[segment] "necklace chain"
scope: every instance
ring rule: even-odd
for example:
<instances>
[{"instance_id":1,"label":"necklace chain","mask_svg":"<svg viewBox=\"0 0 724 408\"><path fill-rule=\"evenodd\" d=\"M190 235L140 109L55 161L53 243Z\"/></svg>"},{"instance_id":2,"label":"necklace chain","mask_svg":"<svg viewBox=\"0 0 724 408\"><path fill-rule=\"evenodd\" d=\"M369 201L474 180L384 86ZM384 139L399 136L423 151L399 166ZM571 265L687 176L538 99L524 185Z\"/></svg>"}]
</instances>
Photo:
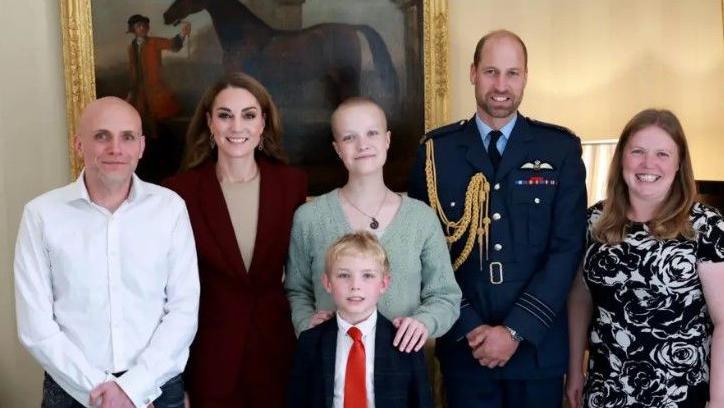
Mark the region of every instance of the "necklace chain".
<instances>
[{"instance_id":1,"label":"necklace chain","mask_svg":"<svg viewBox=\"0 0 724 408\"><path fill-rule=\"evenodd\" d=\"M385 189L385 192L377 210L374 215L375 216L370 215L363 211L358 207L348 198L344 194L342 189L340 189L340 194L342 198L346 201L356 210L363 215L367 217L371 220L369 227L375 231L379 226L379 222L377 218L386 200L388 189Z\"/></svg>"}]
</instances>

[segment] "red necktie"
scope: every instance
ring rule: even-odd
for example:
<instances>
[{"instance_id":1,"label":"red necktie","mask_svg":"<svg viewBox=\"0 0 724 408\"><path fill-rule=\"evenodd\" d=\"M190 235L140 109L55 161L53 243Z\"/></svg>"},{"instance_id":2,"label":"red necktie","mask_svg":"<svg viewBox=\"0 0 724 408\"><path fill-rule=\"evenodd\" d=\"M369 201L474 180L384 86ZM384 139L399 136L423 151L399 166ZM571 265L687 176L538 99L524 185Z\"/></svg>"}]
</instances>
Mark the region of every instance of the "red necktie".
<instances>
[{"instance_id":1,"label":"red necktie","mask_svg":"<svg viewBox=\"0 0 724 408\"><path fill-rule=\"evenodd\" d=\"M352 338L353 343L348 356L345 375L344 396L344 408L367 408L366 383L366 363L365 350L362 341L362 332L356 327L351 327L346 333Z\"/></svg>"}]
</instances>

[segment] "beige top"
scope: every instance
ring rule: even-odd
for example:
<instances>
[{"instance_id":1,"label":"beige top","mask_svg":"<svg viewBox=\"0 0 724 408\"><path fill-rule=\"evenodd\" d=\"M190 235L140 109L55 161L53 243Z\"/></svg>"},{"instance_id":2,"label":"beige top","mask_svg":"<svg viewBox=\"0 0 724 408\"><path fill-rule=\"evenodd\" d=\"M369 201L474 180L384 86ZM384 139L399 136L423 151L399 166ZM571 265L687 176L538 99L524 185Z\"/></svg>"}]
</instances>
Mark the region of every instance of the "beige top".
<instances>
[{"instance_id":1,"label":"beige top","mask_svg":"<svg viewBox=\"0 0 724 408\"><path fill-rule=\"evenodd\" d=\"M259 196L260 178L258 173L254 178L246 182L221 182L221 187L229 213L232 224L245 268L248 273L251 263L253 254L257 228L259 205Z\"/></svg>"}]
</instances>

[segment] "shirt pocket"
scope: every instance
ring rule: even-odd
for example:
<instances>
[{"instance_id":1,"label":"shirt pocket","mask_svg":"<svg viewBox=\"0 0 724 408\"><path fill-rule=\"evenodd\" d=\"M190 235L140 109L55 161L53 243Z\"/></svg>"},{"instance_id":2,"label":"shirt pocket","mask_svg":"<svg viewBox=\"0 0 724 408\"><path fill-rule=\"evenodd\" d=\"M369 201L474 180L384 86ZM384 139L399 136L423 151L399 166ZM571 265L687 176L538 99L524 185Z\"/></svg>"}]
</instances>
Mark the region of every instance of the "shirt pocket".
<instances>
[{"instance_id":1,"label":"shirt pocket","mask_svg":"<svg viewBox=\"0 0 724 408\"><path fill-rule=\"evenodd\" d=\"M553 206L556 194L556 189L555 185L517 185L513 187L512 196L514 223L514 229L516 237L525 238L525 242L529 244L538 246L547 244L550 231Z\"/></svg>"}]
</instances>

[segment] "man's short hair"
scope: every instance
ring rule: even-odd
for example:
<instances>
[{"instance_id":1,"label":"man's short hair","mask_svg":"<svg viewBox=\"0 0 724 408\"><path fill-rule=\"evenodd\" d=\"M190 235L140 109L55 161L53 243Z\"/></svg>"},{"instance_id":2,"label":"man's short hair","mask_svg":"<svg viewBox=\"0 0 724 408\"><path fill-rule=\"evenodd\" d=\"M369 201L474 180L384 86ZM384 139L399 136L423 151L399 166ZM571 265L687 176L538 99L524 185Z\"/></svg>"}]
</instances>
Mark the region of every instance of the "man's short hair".
<instances>
[{"instance_id":1,"label":"man's short hair","mask_svg":"<svg viewBox=\"0 0 724 408\"><path fill-rule=\"evenodd\" d=\"M492 38L499 37L504 37L506 36L512 38L518 42L521 46L523 51L524 57L524 65L527 71L527 61L528 55L526 46L522 39L516 34L510 31L503 29L492 31L482 37L478 42L475 49L473 59L473 65L477 66L482 52L483 47L486 41Z\"/></svg>"},{"instance_id":2,"label":"man's short hair","mask_svg":"<svg viewBox=\"0 0 724 408\"><path fill-rule=\"evenodd\" d=\"M150 19L147 17L139 14L135 14L131 16L130 16L127 22L128 28L127 27L127 32L129 33L133 32L133 28L136 23L142 23L147 26L151 25L150 24Z\"/></svg>"},{"instance_id":3,"label":"man's short hair","mask_svg":"<svg viewBox=\"0 0 724 408\"><path fill-rule=\"evenodd\" d=\"M388 258L386 252L375 235L366 231L356 231L358 232L349 233L341 237L337 240L327 249L325 257L325 273L330 274L334 264L341 256L353 256L370 257L381 267L383 275L389 275L390 268Z\"/></svg>"}]
</instances>

